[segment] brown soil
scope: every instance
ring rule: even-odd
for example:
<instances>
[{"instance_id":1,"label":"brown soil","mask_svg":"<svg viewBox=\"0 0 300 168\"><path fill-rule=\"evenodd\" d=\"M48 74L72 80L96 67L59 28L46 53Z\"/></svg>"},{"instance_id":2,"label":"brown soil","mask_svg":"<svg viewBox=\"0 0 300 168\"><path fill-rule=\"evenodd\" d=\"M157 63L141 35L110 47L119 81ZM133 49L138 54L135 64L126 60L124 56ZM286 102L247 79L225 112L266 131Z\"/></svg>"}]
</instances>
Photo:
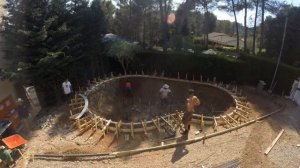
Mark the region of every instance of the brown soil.
<instances>
[{"instance_id":1,"label":"brown soil","mask_svg":"<svg viewBox=\"0 0 300 168\"><path fill-rule=\"evenodd\" d=\"M249 99L250 105L253 109L252 118L266 114L276 109L281 105L286 105L285 110L262 121L229 133L208 139L204 143L200 142L184 146L163 150L141 153L136 155L114 159L104 160L98 159L94 160L70 161L41 160L37 159L33 161L20 160L17 167L27 167L34 168L47 167L51 168L58 167L70 168L73 167L90 168L107 167L113 168L118 167L122 168L128 167L133 168L150 167L148 168L159 167L201 167L202 165L206 167L214 167L222 165L236 159L240 162L240 167L245 168L275 168L279 167L286 168L295 168L300 166L300 148L295 146L300 143L299 132L300 134L300 107L297 107L293 102L281 97L272 97L268 95L255 92L252 88L244 87L244 93ZM56 122L60 123L48 128L40 129L39 125L33 126L35 128L27 138L28 140L26 153L94 153L134 149L159 145L159 140L163 137L156 133L152 133L148 138L141 134L135 136L135 138L125 142L124 135L120 135L119 139L114 139L112 134L108 134L104 139L97 143L100 133L97 133L87 140L89 133L76 137L77 132L70 128L70 124L67 119L68 115L66 106L49 109L55 117ZM265 157L264 152L275 138L281 129L285 129L285 131L269 154ZM203 134L197 135L193 134L199 129L199 125L193 125L188 138L204 135ZM204 131L211 133L212 129L208 128ZM219 126L218 130L224 129Z\"/></svg>"},{"instance_id":2,"label":"brown soil","mask_svg":"<svg viewBox=\"0 0 300 168\"><path fill-rule=\"evenodd\" d=\"M99 86L98 90L89 95L90 108L101 116L117 121L121 120L124 121L132 121L149 120L156 116L162 116L162 115L175 112L175 110L184 111L188 89L195 89L195 95L201 100L201 106L195 109L195 113L199 114L203 114L207 116L219 115L226 112L231 111L235 104L232 97L229 94L218 88L206 85L195 84L177 81L171 81L147 78L130 77L132 78L114 80L104 85ZM169 102L169 106L161 106L159 96L159 90L165 82L169 85L172 92ZM126 97L123 88L126 81L131 81L133 88L133 97Z\"/></svg>"}]
</instances>

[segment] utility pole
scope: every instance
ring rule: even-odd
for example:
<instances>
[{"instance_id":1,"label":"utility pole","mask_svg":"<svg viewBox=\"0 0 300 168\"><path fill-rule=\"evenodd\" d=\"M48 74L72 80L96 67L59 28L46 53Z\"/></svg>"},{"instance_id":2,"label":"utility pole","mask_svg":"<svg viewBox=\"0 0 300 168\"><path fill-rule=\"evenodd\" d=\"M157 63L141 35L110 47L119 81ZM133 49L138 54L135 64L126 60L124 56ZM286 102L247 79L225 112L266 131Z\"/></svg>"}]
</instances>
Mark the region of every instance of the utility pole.
<instances>
[{"instance_id":1,"label":"utility pole","mask_svg":"<svg viewBox=\"0 0 300 168\"><path fill-rule=\"evenodd\" d=\"M272 81L268 91L270 93L272 93L272 91L274 88L274 80L275 80L278 69L280 62L282 54L282 52L284 45L286 33L287 24L288 20L288 16L286 16L285 21L285 23L283 35L281 47L279 55L277 62L276 68L274 73Z\"/></svg>"}]
</instances>

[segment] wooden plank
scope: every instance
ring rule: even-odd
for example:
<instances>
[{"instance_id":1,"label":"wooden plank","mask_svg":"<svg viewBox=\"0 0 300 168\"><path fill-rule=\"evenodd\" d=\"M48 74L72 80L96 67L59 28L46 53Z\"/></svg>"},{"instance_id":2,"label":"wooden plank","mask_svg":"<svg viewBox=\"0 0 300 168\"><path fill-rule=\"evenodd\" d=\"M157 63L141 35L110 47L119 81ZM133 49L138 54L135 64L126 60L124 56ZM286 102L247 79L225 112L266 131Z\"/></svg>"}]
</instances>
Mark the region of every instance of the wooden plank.
<instances>
[{"instance_id":1,"label":"wooden plank","mask_svg":"<svg viewBox=\"0 0 300 168\"><path fill-rule=\"evenodd\" d=\"M155 122L154 118L152 121L156 128L157 128L158 132L160 132L160 128L157 122L156 120Z\"/></svg>"},{"instance_id":2,"label":"wooden plank","mask_svg":"<svg viewBox=\"0 0 300 168\"><path fill-rule=\"evenodd\" d=\"M88 124L90 125L84 126L86 127L81 130L80 131L76 136L81 136L82 135L86 132L93 127L93 123Z\"/></svg>"},{"instance_id":3,"label":"wooden plank","mask_svg":"<svg viewBox=\"0 0 300 168\"><path fill-rule=\"evenodd\" d=\"M111 121L110 119L104 127L103 127L101 131L104 135L105 137L105 131L106 131L108 127L111 122Z\"/></svg>"},{"instance_id":4,"label":"wooden plank","mask_svg":"<svg viewBox=\"0 0 300 168\"><path fill-rule=\"evenodd\" d=\"M248 114L250 113L242 109L238 108L236 108L237 110L243 112L247 114Z\"/></svg>"},{"instance_id":5,"label":"wooden plank","mask_svg":"<svg viewBox=\"0 0 300 168\"><path fill-rule=\"evenodd\" d=\"M237 102L237 106L247 109L251 110L251 108L238 103Z\"/></svg>"},{"instance_id":6,"label":"wooden plank","mask_svg":"<svg viewBox=\"0 0 300 168\"><path fill-rule=\"evenodd\" d=\"M69 106L82 105L86 102L83 101L81 102L70 103Z\"/></svg>"},{"instance_id":7,"label":"wooden plank","mask_svg":"<svg viewBox=\"0 0 300 168\"><path fill-rule=\"evenodd\" d=\"M246 117L234 110L233 113L238 115L240 117L246 120L248 120L248 118Z\"/></svg>"},{"instance_id":8,"label":"wooden plank","mask_svg":"<svg viewBox=\"0 0 300 168\"><path fill-rule=\"evenodd\" d=\"M239 125L239 124L235 119L230 116L231 115L226 114L226 116L230 119L237 125Z\"/></svg>"},{"instance_id":9,"label":"wooden plank","mask_svg":"<svg viewBox=\"0 0 300 168\"><path fill-rule=\"evenodd\" d=\"M225 117L221 115L220 117L226 122L224 123L227 123L230 127L234 127L235 126L231 124Z\"/></svg>"},{"instance_id":10,"label":"wooden plank","mask_svg":"<svg viewBox=\"0 0 300 168\"><path fill-rule=\"evenodd\" d=\"M272 143L267 149L264 154L267 155L268 155L268 154L276 143L283 133L284 131L284 129L282 129L275 139L274 139Z\"/></svg>"}]
</instances>

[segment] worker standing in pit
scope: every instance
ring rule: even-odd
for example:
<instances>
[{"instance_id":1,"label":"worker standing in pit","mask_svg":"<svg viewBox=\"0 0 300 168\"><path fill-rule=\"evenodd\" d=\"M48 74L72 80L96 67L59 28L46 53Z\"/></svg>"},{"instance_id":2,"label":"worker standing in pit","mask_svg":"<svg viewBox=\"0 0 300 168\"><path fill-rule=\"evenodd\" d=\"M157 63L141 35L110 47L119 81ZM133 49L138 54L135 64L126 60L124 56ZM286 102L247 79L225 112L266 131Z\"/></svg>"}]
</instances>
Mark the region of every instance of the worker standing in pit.
<instances>
[{"instance_id":1,"label":"worker standing in pit","mask_svg":"<svg viewBox=\"0 0 300 168\"><path fill-rule=\"evenodd\" d=\"M194 91L193 89L189 89L189 97L187 98L186 109L185 113L184 114L182 120L183 125L184 123L184 130L183 134L187 134L190 129L190 121L192 120L193 112L194 114L194 109L195 107L200 105L200 100L194 95Z\"/></svg>"}]
</instances>

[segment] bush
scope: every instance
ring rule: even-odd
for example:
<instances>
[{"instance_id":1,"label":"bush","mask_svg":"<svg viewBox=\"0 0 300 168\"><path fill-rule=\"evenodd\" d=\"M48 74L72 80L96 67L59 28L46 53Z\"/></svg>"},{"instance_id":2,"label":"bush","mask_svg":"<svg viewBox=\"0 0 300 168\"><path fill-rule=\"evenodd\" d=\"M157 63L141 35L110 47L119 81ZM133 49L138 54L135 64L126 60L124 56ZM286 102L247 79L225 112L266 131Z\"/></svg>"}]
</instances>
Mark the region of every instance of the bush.
<instances>
[{"instance_id":1,"label":"bush","mask_svg":"<svg viewBox=\"0 0 300 168\"><path fill-rule=\"evenodd\" d=\"M276 64L274 61L259 57L255 57L242 54L238 59L221 54L217 55L206 55L199 53L195 54L184 52L169 52L149 51L145 51L137 55L137 58L130 69L133 71L141 71L141 69L148 73L152 73L156 70L158 73L165 71L166 76L177 77L178 71L181 75L181 78L184 78L186 73L188 74L188 78L192 79L193 74L198 81L201 74L206 81L208 77L211 81L213 77L217 77L217 81L230 82L235 81L241 84L252 85L256 85L259 80L264 80L268 85L271 82L274 72ZM280 94L289 92L291 86L294 79L296 79L300 74L300 70L284 64L281 64L278 70L277 76L275 80L276 84L275 91Z\"/></svg>"}]
</instances>

